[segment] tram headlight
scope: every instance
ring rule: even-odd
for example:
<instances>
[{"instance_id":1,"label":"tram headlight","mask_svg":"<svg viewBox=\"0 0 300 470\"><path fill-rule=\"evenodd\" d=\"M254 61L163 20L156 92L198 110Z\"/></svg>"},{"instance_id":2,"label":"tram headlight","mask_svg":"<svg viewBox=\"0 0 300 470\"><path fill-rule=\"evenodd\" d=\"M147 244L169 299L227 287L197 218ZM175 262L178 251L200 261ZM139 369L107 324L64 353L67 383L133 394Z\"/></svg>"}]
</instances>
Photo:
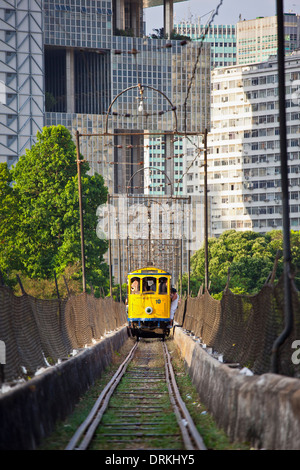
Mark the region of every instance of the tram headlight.
<instances>
[{"instance_id":1,"label":"tram headlight","mask_svg":"<svg viewBox=\"0 0 300 470\"><path fill-rule=\"evenodd\" d=\"M151 315L153 311L152 307L146 307L145 312L150 315L150 313Z\"/></svg>"}]
</instances>

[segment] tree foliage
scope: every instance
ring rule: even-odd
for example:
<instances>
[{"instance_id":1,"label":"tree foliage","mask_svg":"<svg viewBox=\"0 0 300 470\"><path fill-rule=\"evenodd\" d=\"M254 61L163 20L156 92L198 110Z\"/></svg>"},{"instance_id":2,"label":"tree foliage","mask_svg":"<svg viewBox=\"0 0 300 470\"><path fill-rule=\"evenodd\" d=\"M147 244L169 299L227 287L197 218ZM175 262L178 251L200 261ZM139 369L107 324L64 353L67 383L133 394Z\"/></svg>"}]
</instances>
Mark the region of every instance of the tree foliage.
<instances>
[{"instance_id":1,"label":"tree foliage","mask_svg":"<svg viewBox=\"0 0 300 470\"><path fill-rule=\"evenodd\" d=\"M0 208L0 268L5 271L10 268L10 262L15 259L15 254L14 245L12 242L14 235L18 229L18 201L11 185L12 181L11 175L6 163L4 164L0 164L0 197L1 201Z\"/></svg>"},{"instance_id":2,"label":"tree foliage","mask_svg":"<svg viewBox=\"0 0 300 470\"><path fill-rule=\"evenodd\" d=\"M236 292L252 294L257 293L263 286L273 268L277 252L283 250L283 236L281 231L272 231L265 234L260 234L252 231L240 232L230 230L222 233L219 238L212 238L208 240L210 292L214 294L222 292L226 285L228 277L228 271L230 268L230 288ZM191 282L198 281L198 286L204 285L205 273L205 256L203 247L195 253L191 260ZM300 268L300 233L291 231L292 268L295 274L295 279L298 290L300 287L300 279L297 274ZM279 259L276 274L277 280L283 271L283 259L281 255Z\"/></svg>"},{"instance_id":3,"label":"tree foliage","mask_svg":"<svg viewBox=\"0 0 300 470\"><path fill-rule=\"evenodd\" d=\"M15 167L9 171L6 165L0 165L0 188L3 205L0 212L2 245L5 249L1 250L0 265L2 270L16 270L33 279L53 279L54 271L61 274L68 266L77 265L80 271L81 259L80 226L78 192L78 182L76 156L76 148L69 131L62 125L43 128L42 132L38 132L36 144L21 157ZM107 249L107 242L98 239L96 232L97 219L96 214L97 207L107 201L107 189L100 174L88 175L89 165L84 161L81 166L84 219L86 270L87 283L106 285L108 267L103 261L103 255Z\"/></svg>"},{"instance_id":4,"label":"tree foliage","mask_svg":"<svg viewBox=\"0 0 300 470\"><path fill-rule=\"evenodd\" d=\"M168 39L168 36L169 35L164 32L164 27L160 28L156 28L152 30L156 32L156 33L151 34L150 37L152 39ZM170 37L169 39L174 40L182 40L191 41L191 40L190 36L181 35L175 32L177 31L173 30L170 35Z\"/></svg>"}]
</instances>

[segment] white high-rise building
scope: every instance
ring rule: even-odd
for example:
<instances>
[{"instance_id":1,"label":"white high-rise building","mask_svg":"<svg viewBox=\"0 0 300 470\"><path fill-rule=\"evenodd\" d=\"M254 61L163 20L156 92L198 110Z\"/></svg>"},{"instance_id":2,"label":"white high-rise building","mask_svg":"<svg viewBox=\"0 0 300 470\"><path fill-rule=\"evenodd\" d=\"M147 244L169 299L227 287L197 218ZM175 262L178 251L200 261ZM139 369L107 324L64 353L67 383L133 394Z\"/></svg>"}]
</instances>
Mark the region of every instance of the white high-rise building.
<instances>
[{"instance_id":1,"label":"white high-rise building","mask_svg":"<svg viewBox=\"0 0 300 470\"><path fill-rule=\"evenodd\" d=\"M272 57L269 61L250 65L233 66L214 70L212 74L212 88L211 131L208 137L208 190L212 201L211 226L213 236L218 236L226 229L252 230L264 233L274 229L282 229L279 118L277 57ZM290 196L290 221L291 229L300 230L300 102L299 98L300 82L300 54L296 52L286 59L285 67L286 75L286 103L287 135ZM200 169L201 189L203 192L203 169Z\"/></svg>"}]
</instances>

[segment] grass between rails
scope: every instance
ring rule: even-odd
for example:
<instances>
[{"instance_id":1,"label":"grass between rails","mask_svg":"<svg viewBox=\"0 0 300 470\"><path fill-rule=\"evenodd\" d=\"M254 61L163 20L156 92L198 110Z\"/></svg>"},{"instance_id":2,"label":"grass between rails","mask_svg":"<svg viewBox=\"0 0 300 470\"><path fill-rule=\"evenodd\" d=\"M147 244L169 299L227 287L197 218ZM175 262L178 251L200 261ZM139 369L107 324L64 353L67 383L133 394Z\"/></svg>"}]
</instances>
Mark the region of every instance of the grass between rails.
<instances>
[{"instance_id":1,"label":"grass between rails","mask_svg":"<svg viewBox=\"0 0 300 470\"><path fill-rule=\"evenodd\" d=\"M184 364L180 356L179 349L170 337L166 342L172 358L172 364L176 375L176 379L180 393L189 411L192 418L208 449L213 450L247 450L251 447L247 444L231 443L225 433L216 426L214 420L200 400L196 390L184 368ZM125 358L132 346L133 342L128 340L119 352L115 352L112 364L104 371L100 379L96 381L94 386L87 391L76 406L73 413L62 423L58 423L54 432L47 438L43 442L38 450L60 450L64 449L80 424L84 421L101 391L109 381L116 371L120 364ZM174 429L175 421L174 417L170 419L168 430ZM105 418L105 423L114 418L108 414ZM134 446L129 448L134 450Z\"/></svg>"},{"instance_id":2,"label":"grass between rails","mask_svg":"<svg viewBox=\"0 0 300 470\"><path fill-rule=\"evenodd\" d=\"M160 378L165 376L164 362L162 352L162 344L155 339L148 339L140 342L139 347L132 361L127 368L127 372L122 379L110 401L109 406L102 419L101 425L96 431L91 448L99 450L118 450L183 449L182 439L169 397L167 384ZM146 348L147 353L144 357L143 349Z\"/></svg>"}]
</instances>

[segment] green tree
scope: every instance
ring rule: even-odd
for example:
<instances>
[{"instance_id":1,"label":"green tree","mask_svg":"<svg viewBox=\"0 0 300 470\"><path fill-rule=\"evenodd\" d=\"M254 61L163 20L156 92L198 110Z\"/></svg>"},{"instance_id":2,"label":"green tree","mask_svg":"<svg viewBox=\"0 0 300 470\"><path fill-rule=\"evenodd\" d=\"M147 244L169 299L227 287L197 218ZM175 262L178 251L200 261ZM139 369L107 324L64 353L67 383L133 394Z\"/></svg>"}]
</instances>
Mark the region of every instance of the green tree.
<instances>
[{"instance_id":1,"label":"green tree","mask_svg":"<svg viewBox=\"0 0 300 470\"><path fill-rule=\"evenodd\" d=\"M6 187L7 199L12 196L18 207L18 229L14 236L10 233L9 244L14 246L15 257L8 252L4 263L32 278L53 278L54 272L59 273L63 272L68 266L77 264L80 270L81 255L76 148L69 131L62 125L43 128L42 133L38 132L36 144L21 157L15 167L10 171L9 181L15 181L10 192ZM98 174L92 176L88 175L89 165L84 161L81 166L84 219L86 268L87 282L94 285L100 284L105 286L107 275L107 266L103 261L103 255L107 249L107 242L99 239L96 235L96 226L97 222L96 211L98 206L106 202L107 198L107 189L102 176ZM7 215L6 221L10 227L12 222ZM6 180L2 177L3 186Z\"/></svg>"},{"instance_id":2,"label":"green tree","mask_svg":"<svg viewBox=\"0 0 300 470\"><path fill-rule=\"evenodd\" d=\"M194 276L190 276L190 295L194 297L197 296L199 291L201 287L201 284L198 279ZM182 295L187 294L188 290L188 274L184 273L182 277ZM178 291L180 291L180 281L179 279Z\"/></svg>"},{"instance_id":3,"label":"green tree","mask_svg":"<svg viewBox=\"0 0 300 470\"><path fill-rule=\"evenodd\" d=\"M300 290L300 232L291 230L290 235L291 259L291 268L294 278L295 283L298 290ZM283 253L283 234L281 230L275 230L270 233L270 246L272 246L273 252L279 250ZM282 259L280 262L282 266ZM283 269L281 265L281 271Z\"/></svg>"},{"instance_id":4,"label":"green tree","mask_svg":"<svg viewBox=\"0 0 300 470\"><path fill-rule=\"evenodd\" d=\"M150 38L155 39L167 39L167 35L164 33L164 29L163 27L161 28L157 28L152 30L156 32L155 34L151 34L150 37Z\"/></svg>"},{"instance_id":5,"label":"green tree","mask_svg":"<svg viewBox=\"0 0 300 470\"><path fill-rule=\"evenodd\" d=\"M6 163L2 163L0 166L0 197L1 201L0 210L0 268L4 276L4 273L11 268L11 263L15 261L16 256L14 244L14 238L18 231L18 202L11 184L12 180L10 172Z\"/></svg>"},{"instance_id":6,"label":"green tree","mask_svg":"<svg viewBox=\"0 0 300 470\"><path fill-rule=\"evenodd\" d=\"M231 230L222 233L218 239L214 238L208 240L209 264L209 279L211 283L211 292L215 294L219 293L224 290L227 282L229 267L230 269L230 287L249 294L252 294L260 290L273 268L277 250L282 248L282 233L277 231L271 232L264 235L252 231L238 232ZM204 268L205 264L204 249L202 247L191 259L192 276L198 278L200 283L204 283ZM282 271L282 259L280 259L277 270L277 279Z\"/></svg>"},{"instance_id":7,"label":"green tree","mask_svg":"<svg viewBox=\"0 0 300 470\"><path fill-rule=\"evenodd\" d=\"M157 28L152 30L156 32L156 33L150 35L150 38L155 39L168 39L168 34L165 34L163 26L162 28ZM171 40L182 40L191 41L191 38L188 36L178 34L175 30L172 30L170 37Z\"/></svg>"}]
</instances>

